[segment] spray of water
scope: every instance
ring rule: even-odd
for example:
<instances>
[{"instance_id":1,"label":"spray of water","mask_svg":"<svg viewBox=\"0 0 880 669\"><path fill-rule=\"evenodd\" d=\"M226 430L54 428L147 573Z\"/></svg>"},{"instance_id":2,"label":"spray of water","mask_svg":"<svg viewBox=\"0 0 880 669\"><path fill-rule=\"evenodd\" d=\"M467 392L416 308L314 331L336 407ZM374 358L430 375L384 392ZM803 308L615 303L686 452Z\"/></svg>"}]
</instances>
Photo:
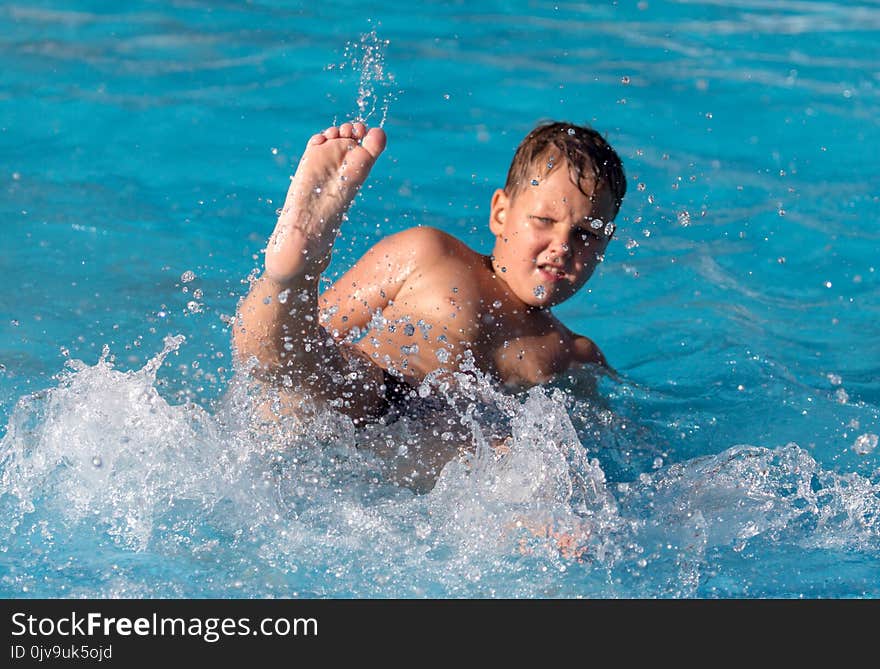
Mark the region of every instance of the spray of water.
<instances>
[{"instance_id":1,"label":"spray of water","mask_svg":"<svg viewBox=\"0 0 880 669\"><path fill-rule=\"evenodd\" d=\"M561 390L537 387L516 397L501 392L475 369L464 365L455 385L429 375L417 395L449 408L434 418L412 417L356 430L349 419L328 411L304 421L260 423L246 383L232 383L225 398L209 412L191 403L171 404L158 392L157 374L184 339L169 336L163 349L139 371L116 370L106 352L94 366L71 360L55 386L19 400L0 443L0 596L229 596L231 592L252 596L442 597L699 596L714 592L743 594L718 565L728 554L737 565L754 546L797 546L799 550L861 551L874 556L880 547L880 484L858 475L830 473L794 443L778 449L738 445L716 455L664 466L630 481L609 483L598 459L604 420L585 406L575 408ZM436 468L436 478L420 493L411 488L413 467L454 435L467 434L469 446ZM574 412L595 424L582 437L571 421Z\"/></svg>"},{"instance_id":2,"label":"spray of water","mask_svg":"<svg viewBox=\"0 0 880 669\"><path fill-rule=\"evenodd\" d=\"M387 118L390 103L399 94L393 73L387 70L385 63L385 49L389 46L390 40L380 38L375 28L369 32L362 34L359 39L346 42L341 63L328 65L326 69L350 70L358 76L358 85L356 103L357 110L354 114L354 119L366 123L376 114L380 114L378 126L383 127Z\"/></svg>"}]
</instances>

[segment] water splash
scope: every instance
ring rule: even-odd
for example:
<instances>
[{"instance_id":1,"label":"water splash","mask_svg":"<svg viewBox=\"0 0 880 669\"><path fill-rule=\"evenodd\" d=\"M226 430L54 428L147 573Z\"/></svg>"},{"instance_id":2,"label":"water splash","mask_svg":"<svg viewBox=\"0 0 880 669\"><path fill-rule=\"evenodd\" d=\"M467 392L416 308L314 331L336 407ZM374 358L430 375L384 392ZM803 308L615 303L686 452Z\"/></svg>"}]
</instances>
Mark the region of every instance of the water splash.
<instances>
[{"instance_id":1,"label":"water splash","mask_svg":"<svg viewBox=\"0 0 880 669\"><path fill-rule=\"evenodd\" d=\"M382 113L377 126L383 127L387 117L390 104L399 93L393 73L387 70L385 63L385 50L391 42L386 39L380 39L375 28L369 32L362 34L358 40L347 42L343 54L343 62L337 65L331 64L326 68L344 70L349 68L359 75L356 103L357 109L354 120L366 123L378 112Z\"/></svg>"},{"instance_id":2,"label":"water splash","mask_svg":"<svg viewBox=\"0 0 880 669\"><path fill-rule=\"evenodd\" d=\"M600 462L606 419L597 419L586 438L573 427L573 400L560 389L536 387L518 396L501 392L468 361L454 375L430 374L416 394L443 408L430 416L416 412L360 428L335 412L317 412L309 421L283 419L261 422L266 398L237 376L211 412L191 403L172 405L160 394L162 361L183 343L183 337L168 337L163 349L139 371L116 370L107 350L93 366L72 359L55 387L19 399L0 445L0 593L4 596L153 596L534 597L609 596L608 582L617 596L711 596L710 584L736 595L736 578L722 578L753 547L859 551L871 558L880 544L880 485L860 475L829 472L795 444L779 449L737 446L715 456L659 466L629 482L609 482ZM636 444L618 441L615 448L630 449Z\"/></svg>"},{"instance_id":3,"label":"water splash","mask_svg":"<svg viewBox=\"0 0 880 669\"><path fill-rule=\"evenodd\" d=\"M18 572L0 560L0 592L44 594L75 591L81 596L140 595L192 596L244 592L263 595L368 596L483 595L540 596L554 587L547 560L558 569L574 562L574 553L557 545L560 535L580 554L613 533L594 532L604 502L595 496L605 487L600 470L579 458L578 443L561 403L536 390L526 404L491 389L485 379L464 374L461 394L438 382L426 388L435 400L443 392L453 404L434 421L411 418L358 431L349 419L329 411L319 412L309 421L279 419L264 425L259 408L265 398L239 379L210 413L193 403L172 404L160 394L162 361L183 343L183 337L171 337L163 350L138 371L117 371L107 350L93 366L73 359L54 387L19 400L0 446L0 555L25 556ZM506 457L496 457L492 444L498 424L515 422ZM424 456L439 453L439 443L452 446L452 463L445 456L421 479L406 474L416 468L431 469ZM454 422L456 441L432 436L436 427ZM77 578L53 567L56 563L72 564ZM442 482L430 494L416 494L414 487L430 490L438 474Z\"/></svg>"}]
</instances>

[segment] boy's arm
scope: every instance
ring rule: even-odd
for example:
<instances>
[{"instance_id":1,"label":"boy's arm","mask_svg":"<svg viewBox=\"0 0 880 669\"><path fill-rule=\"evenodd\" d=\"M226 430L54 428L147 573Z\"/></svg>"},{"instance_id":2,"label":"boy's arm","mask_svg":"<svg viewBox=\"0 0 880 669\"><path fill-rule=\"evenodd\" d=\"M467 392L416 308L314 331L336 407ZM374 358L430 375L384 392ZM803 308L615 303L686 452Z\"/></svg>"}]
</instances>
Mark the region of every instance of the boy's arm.
<instances>
[{"instance_id":1,"label":"boy's arm","mask_svg":"<svg viewBox=\"0 0 880 669\"><path fill-rule=\"evenodd\" d=\"M608 368L607 360L597 345L590 339L584 336L573 334L572 351L573 357L575 362L583 364L597 364Z\"/></svg>"},{"instance_id":2,"label":"boy's arm","mask_svg":"<svg viewBox=\"0 0 880 669\"><path fill-rule=\"evenodd\" d=\"M588 400L603 408L608 408L605 404L603 397L598 391L598 378L604 373L616 380L620 379L615 370L609 366L604 355L595 343L585 336L572 334L571 356L568 371L557 379L560 387L567 392L572 392L577 396ZM595 365L599 369L583 369L583 365Z\"/></svg>"},{"instance_id":3,"label":"boy's arm","mask_svg":"<svg viewBox=\"0 0 880 669\"><path fill-rule=\"evenodd\" d=\"M364 254L362 258L330 287L319 296L320 323L336 340L342 339L354 328L365 328L377 310L384 309L391 301L395 300L408 279L442 257L446 247L442 232L433 228L422 227L405 230L382 239Z\"/></svg>"},{"instance_id":4,"label":"boy's arm","mask_svg":"<svg viewBox=\"0 0 880 669\"><path fill-rule=\"evenodd\" d=\"M572 353L575 366L586 364L591 364L598 365L604 373L616 380L620 380L619 374L607 361L604 355L597 345L590 339L581 335L573 334Z\"/></svg>"}]
</instances>

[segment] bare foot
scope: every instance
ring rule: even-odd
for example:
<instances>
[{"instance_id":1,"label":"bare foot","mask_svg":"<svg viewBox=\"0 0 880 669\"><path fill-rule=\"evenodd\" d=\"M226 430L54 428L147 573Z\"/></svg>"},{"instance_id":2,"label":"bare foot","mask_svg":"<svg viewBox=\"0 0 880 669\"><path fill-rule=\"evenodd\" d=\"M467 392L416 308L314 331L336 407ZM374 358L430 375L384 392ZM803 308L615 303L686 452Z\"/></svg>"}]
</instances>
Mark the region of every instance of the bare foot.
<instances>
[{"instance_id":1,"label":"bare foot","mask_svg":"<svg viewBox=\"0 0 880 669\"><path fill-rule=\"evenodd\" d=\"M280 284L290 283L306 272L318 276L328 264L333 243L344 215L377 158L385 148L386 138L384 131L378 128L368 129L360 122L331 127L310 138L290 185L284 205L266 250L265 262L266 276Z\"/></svg>"}]
</instances>

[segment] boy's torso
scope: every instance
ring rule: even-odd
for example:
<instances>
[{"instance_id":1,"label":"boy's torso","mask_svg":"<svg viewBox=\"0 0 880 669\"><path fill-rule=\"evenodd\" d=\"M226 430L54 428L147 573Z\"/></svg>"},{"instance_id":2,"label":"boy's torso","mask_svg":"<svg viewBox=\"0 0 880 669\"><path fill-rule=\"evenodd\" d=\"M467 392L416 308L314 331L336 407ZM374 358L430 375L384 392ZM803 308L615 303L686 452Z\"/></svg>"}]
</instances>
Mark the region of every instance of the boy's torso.
<instances>
[{"instance_id":1,"label":"boy's torso","mask_svg":"<svg viewBox=\"0 0 880 669\"><path fill-rule=\"evenodd\" d=\"M568 368L573 361L573 334L546 309L531 309L513 304L504 284L495 277L488 259L450 236L449 241L455 248L438 261L411 273L392 302L382 312L384 321L355 344L375 365L401 373L411 381L418 382L428 373L438 368L457 369L466 351L471 351L477 368L509 387L521 387L547 382Z\"/></svg>"}]
</instances>

